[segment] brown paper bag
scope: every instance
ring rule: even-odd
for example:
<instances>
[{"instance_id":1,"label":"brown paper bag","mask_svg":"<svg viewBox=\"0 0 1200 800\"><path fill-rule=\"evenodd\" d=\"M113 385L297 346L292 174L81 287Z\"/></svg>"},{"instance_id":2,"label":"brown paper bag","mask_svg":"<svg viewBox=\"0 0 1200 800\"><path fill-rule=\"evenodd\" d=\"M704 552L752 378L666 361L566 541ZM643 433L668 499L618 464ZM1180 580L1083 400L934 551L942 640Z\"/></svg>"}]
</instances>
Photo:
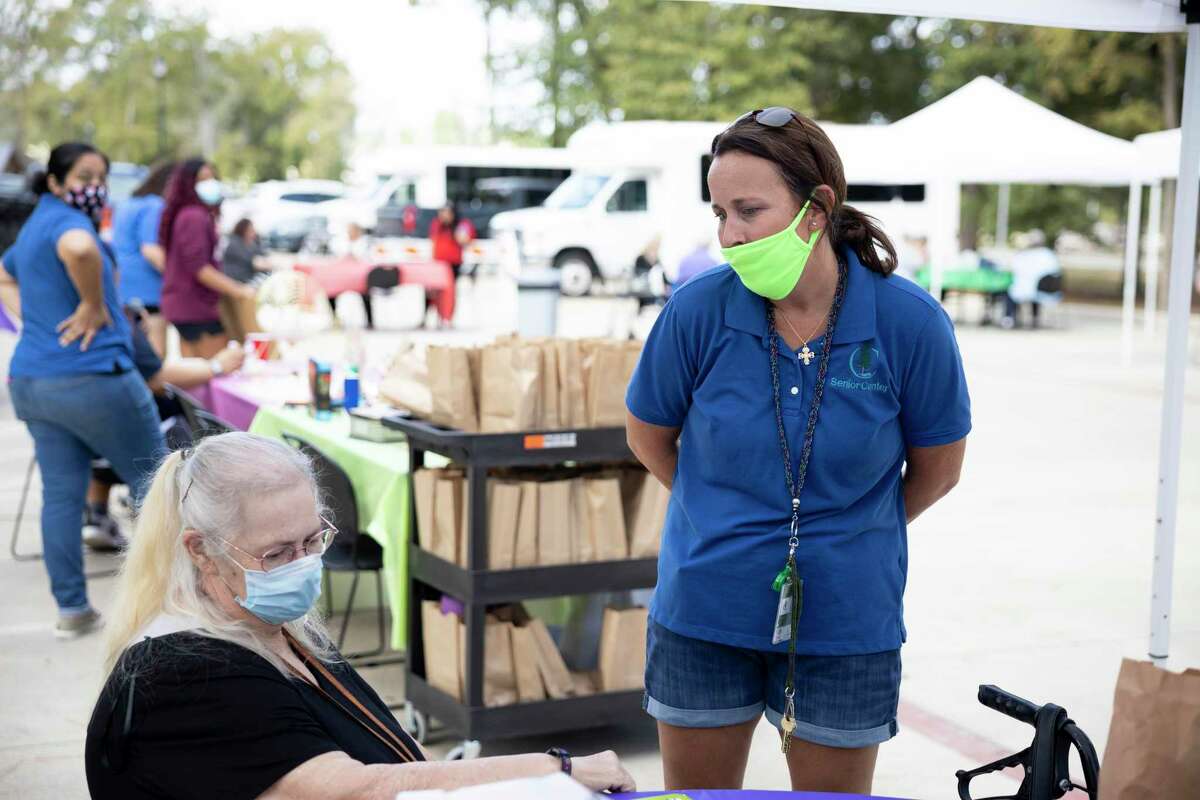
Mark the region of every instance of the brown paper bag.
<instances>
[{"instance_id":1,"label":"brown paper bag","mask_svg":"<svg viewBox=\"0 0 1200 800\"><path fill-rule=\"evenodd\" d=\"M462 659L460 652L461 638L459 633L460 621L456 614L442 615L439 602L424 600L421 604L422 622L422 633L426 670L426 680L429 685L444 692L457 700L462 700L460 677L460 666Z\"/></svg>"},{"instance_id":2,"label":"brown paper bag","mask_svg":"<svg viewBox=\"0 0 1200 800\"><path fill-rule=\"evenodd\" d=\"M558 352L553 340L540 340L538 344L542 358L540 379L541 391L541 416L540 427L546 430L556 430L564 427L561 419L560 408L560 396L558 365Z\"/></svg>"},{"instance_id":3,"label":"brown paper bag","mask_svg":"<svg viewBox=\"0 0 1200 800\"><path fill-rule=\"evenodd\" d=\"M431 418L433 411L433 400L429 380L429 372L425 353L411 344L406 344L401 346L394 356L388 371L379 386L379 393L386 402L398 408L407 410L420 417L427 419Z\"/></svg>"},{"instance_id":4,"label":"brown paper bag","mask_svg":"<svg viewBox=\"0 0 1200 800\"><path fill-rule=\"evenodd\" d=\"M574 695L578 697L584 697L596 694L596 688L595 679L592 673L584 672L572 672L571 675L574 691Z\"/></svg>"},{"instance_id":5,"label":"brown paper bag","mask_svg":"<svg viewBox=\"0 0 1200 800\"><path fill-rule=\"evenodd\" d=\"M490 479L488 489L488 503L489 511L488 530L489 544L488 551L489 561L488 568L494 570L513 569L514 562L522 492L520 483Z\"/></svg>"},{"instance_id":6,"label":"brown paper bag","mask_svg":"<svg viewBox=\"0 0 1200 800\"><path fill-rule=\"evenodd\" d=\"M574 695L574 686L571 675L547 628L541 620L533 619L527 624L526 629L532 632L537 648L539 671L548 695L551 699L562 699Z\"/></svg>"},{"instance_id":7,"label":"brown paper bag","mask_svg":"<svg viewBox=\"0 0 1200 800\"><path fill-rule=\"evenodd\" d=\"M456 557L455 562L459 567L468 568L468 551L470 540L470 519L469 512L470 490L469 482L464 477L460 494L460 511L458 519L459 526L456 538ZM484 569L486 565L479 565L477 569Z\"/></svg>"},{"instance_id":8,"label":"brown paper bag","mask_svg":"<svg viewBox=\"0 0 1200 800\"><path fill-rule=\"evenodd\" d=\"M1196 797L1200 787L1200 670L1192 669L1179 673L1163 670L1151 663L1125 659L1122 663L1116 688L1112 719L1100 777L1100 800L1146 800L1150 798L1173 798Z\"/></svg>"},{"instance_id":9,"label":"brown paper bag","mask_svg":"<svg viewBox=\"0 0 1200 800\"><path fill-rule=\"evenodd\" d=\"M538 564L542 566L558 565L571 563L571 516L570 512L571 482L567 480L541 482L538 488L539 505L538 510Z\"/></svg>"},{"instance_id":10,"label":"brown paper bag","mask_svg":"<svg viewBox=\"0 0 1200 800\"><path fill-rule=\"evenodd\" d=\"M585 355L587 381L585 391L587 402L587 424L591 427L619 427L624 425L626 417L624 397L636 360L633 349L623 342L597 342L591 353L590 363Z\"/></svg>"},{"instance_id":11,"label":"brown paper bag","mask_svg":"<svg viewBox=\"0 0 1200 800\"><path fill-rule=\"evenodd\" d=\"M583 427L586 423L586 406L582 354L579 342L574 340L555 340L557 359L556 363L558 379L559 409L559 419L561 427L568 428Z\"/></svg>"},{"instance_id":12,"label":"brown paper bag","mask_svg":"<svg viewBox=\"0 0 1200 800\"><path fill-rule=\"evenodd\" d=\"M541 384L542 356L540 346L515 341L491 345L482 352L480 403L480 425L483 433L537 430L541 422Z\"/></svg>"},{"instance_id":13,"label":"brown paper bag","mask_svg":"<svg viewBox=\"0 0 1200 800\"><path fill-rule=\"evenodd\" d=\"M487 708L514 704L518 701L518 694L510 631L512 625L489 617L485 621L484 652L484 703Z\"/></svg>"},{"instance_id":14,"label":"brown paper bag","mask_svg":"<svg viewBox=\"0 0 1200 800\"><path fill-rule=\"evenodd\" d=\"M582 478L570 479L570 515L569 530L571 542L571 563L590 563L598 560L595 540L590 521L586 483Z\"/></svg>"},{"instance_id":15,"label":"brown paper bag","mask_svg":"<svg viewBox=\"0 0 1200 800\"><path fill-rule=\"evenodd\" d=\"M520 484L521 492L513 565L516 568L538 566L539 495L539 483L531 481L525 481Z\"/></svg>"},{"instance_id":16,"label":"brown paper bag","mask_svg":"<svg viewBox=\"0 0 1200 800\"><path fill-rule=\"evenodd\" d=\"M658 557L662 532L671 494L651 473L633 469L622 476L622 491L629 547L629 557L636 559Z\"/></svg>"},{"instance_id":17,"label":"brown paper bag","mask_svg":"<svg viewBox=\"0 0 1200 800\"><path fill-rule=\"evenodd\" d=\"M437 478L435 488L435 507L433 524L435 533L431 551L439 557L452 563L458 563L459 545L462 527L463 491L464 480L462 475L449 471L442 471Z\"/></svg>"},{"instance_id":18,"label":"brown paper bag","mask_svg":"<svg viewBox=\"0 0 1200 800\"><path fill-rule=\"evenodd\" d=\"M218 311L220 320L230 340L240 343L244 342L247 334L263 332L257 320L257 298L250 298L232 297L224 295L220 298Z\"/></svg>"},{"instance_id":19,"label":"brown paper bag","mask_svg":"<svg viewBox=\"0 0 1200 800\"><path fill-rule=\"evenodd\" d=\"M432 412L430 418L435 424L470 432L479 432L479 423L469 353L468 349L442 346L430 346L427 351L428 374L432 398Z\"/></svg>"},{"instance_id":20,"label":"brown paper bag","mask_svg":"<svg viewBox=\"0 0 1200 800\"><path fill-rule=\"evenodd\" d=\"M629 558L629 553L623 509L620 480L616 477L606 476L590 478L585 481L588 510L588 526L595 544L596 559L600 561L623 560Z\"/></svg>"},{"instance_id":21,"label":"brown paper bag","mask_svg":"<svg viewBox=\"0 0 1200 800\"><path fill-rule=\"evenodd\" d=\"M546 691L539 669L538 644L533 632L529 628L510 625L510 630L518 696L521 703L546 700Z\"/></svg>"},{"instance_id":22,"label":"brown paper bag","mask_svg":"<svg viewBox=\"0 0 1200 800\"><path fill-rule=\"evenodd\" d=\"M645 653L648 613L646 608L634 608L623 610L606 608L603 616L599 656L600 689L607 692L642 688L644 683Z\"/></svg>"},{"instance_id":23,"label":"brown paper bag","mask_svg":"<svg viewBox=\"0 0 1200 800\"><path fill-rule=\"evenodd\" d=\"M413 487L413 498L416 514L418 541L421 548L429 552L433 552L436 536L434 519L435 503L435 489L439 471L426 469L419 469L412 474Z\"/></svg>"}]
</instances>

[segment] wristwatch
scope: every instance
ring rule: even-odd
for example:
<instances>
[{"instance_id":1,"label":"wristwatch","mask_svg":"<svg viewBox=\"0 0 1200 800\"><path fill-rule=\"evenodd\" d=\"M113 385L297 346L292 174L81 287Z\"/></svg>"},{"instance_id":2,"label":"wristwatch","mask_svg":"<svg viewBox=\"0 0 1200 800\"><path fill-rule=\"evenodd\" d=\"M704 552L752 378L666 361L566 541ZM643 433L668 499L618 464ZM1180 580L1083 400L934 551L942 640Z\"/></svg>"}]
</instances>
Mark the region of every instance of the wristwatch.
<instances>
[{"instance_id":1,"label":"wristwatch","mask_svg":"<svg viewBox=\"0 0 1200 800\"><path fill-rule=\"evenodd\" d=\"M563 748L559 747L551 747L546 754L556 757L560 759L562 772L569 776L572 774L572 765L571 756L569 752Z\"/></svg>"},{"instance_id":2,"label":"wristwatch","mask_svg":"<svg viewBox=\"0 0 1200 800\"><path fill-rule=\"evenodd\" d=\"M224 373L224 369L220 361L216 358L211 358L208 363L213 377L219 377Z\"/></svg>"}]
</instances>

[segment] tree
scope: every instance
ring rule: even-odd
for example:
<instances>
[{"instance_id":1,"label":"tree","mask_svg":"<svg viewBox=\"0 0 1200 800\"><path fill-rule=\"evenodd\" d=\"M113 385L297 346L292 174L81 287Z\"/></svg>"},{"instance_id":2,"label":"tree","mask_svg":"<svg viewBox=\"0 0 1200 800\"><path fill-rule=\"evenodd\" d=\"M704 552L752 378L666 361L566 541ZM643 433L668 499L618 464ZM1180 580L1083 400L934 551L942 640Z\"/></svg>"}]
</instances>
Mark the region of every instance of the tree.
<instances>
[{"instance_id":1,"label":"tree","mask_svg":"<svg viewBox=\"0 0 1200 800\"><path fill-rule=\"evenodd\" d=\"M291 170L303 175L338 177L344 168L354 121L351 81L347 67L334 56L320 32L278 30L241 39L215 39L202 16L158 15L146 0L74 0L46 11L39 0L0 0L0 100L17 110L10 134L45 147L66 139L92 140L114 159L146 164L161 157L157 124L161 105L166 123L165 155L176 156L201 152L214 159L225 177L246 181L285 177ZM154 78L154 59L161 58L167 70L161 81Z\"/></svg>"}]
</instances>

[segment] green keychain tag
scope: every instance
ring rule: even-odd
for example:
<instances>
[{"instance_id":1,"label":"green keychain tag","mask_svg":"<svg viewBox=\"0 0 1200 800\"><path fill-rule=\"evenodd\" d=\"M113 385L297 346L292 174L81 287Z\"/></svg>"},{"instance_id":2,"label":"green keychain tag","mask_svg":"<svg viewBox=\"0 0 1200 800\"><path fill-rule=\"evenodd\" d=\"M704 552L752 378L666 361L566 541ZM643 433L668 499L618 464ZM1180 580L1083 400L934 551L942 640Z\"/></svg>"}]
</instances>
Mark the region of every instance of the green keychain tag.
<instances>
[{"instance_id":1,"label":"green keychain tag","mask_svg":"<svg viewBox=\"0 0 1200 800\"><path fill-rule=\"evenodd\" d=\"M779 592L790 578L791 572L790 563L778 573L773 582L772 589L775 592Z\"/></svg>"}]
</instances>

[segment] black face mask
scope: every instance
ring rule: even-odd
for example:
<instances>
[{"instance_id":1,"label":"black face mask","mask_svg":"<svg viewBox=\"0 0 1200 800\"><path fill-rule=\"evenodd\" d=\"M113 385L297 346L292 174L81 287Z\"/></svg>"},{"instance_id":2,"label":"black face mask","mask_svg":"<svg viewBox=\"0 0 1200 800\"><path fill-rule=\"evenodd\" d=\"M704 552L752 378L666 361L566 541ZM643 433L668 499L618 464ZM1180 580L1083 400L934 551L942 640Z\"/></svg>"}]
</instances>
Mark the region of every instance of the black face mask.
<instances>
[{"instance_id":1,"label":"black face mask","mask_svg":"<svg viewBox=\"0 0 1200 800\"><path fill-rule=\"evenodd\" d=\"M107 200L107 188L103 185L88 185L81 188L69 188L64 192L63 201L69 205L82 211L90 217L94 217L105 207Z\"/></svg>"}]
</instances>

